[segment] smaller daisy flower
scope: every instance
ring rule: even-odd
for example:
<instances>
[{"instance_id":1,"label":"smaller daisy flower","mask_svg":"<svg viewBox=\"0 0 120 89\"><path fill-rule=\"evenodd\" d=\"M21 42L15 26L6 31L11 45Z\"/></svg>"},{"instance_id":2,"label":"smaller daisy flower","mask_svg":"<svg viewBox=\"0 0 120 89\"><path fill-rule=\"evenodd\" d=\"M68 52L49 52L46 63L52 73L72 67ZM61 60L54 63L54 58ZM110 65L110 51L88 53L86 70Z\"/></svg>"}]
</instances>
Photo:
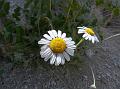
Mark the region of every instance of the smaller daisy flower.
<instances>
[{"instance_id":1,"label":"smaller daisy flower","mask_svg":"<svg viewBox=\"0 0 120 89\"><path fill-rule=\"evenodd\" d=\"M90 28L88 28L84 26L82 27L76 27L80 30L78 30L78 34L83 34L83 36L82 37L86 40L92 41L92 43L95 43L95 41L98 42L99 42L99 41L96 35L95 36L95 32Z\"/></svg>"},{"instance_id":2,"label":"smaller daisy flower","mask_svg":"<svg viewBox=\"0 0 120 89\"><path fill-rule=\"evenodd\" d=\"M49 35L47 34L42 35L45 37L43 38L39 41L38 40L38 44L42 44L43 46L41 48L40 54L42 58L44 58L45 61L48 61L50 58L50 64L54 64L56 65L63 64L65 63L65 59L68 61L70 61L70 56L74 56L74 51L76 48L74 40L73 42L71 37L67 38L66 35L66 33L61 34L63 33L59 30L58 31L58 32L54 30L50 30L52 31L48 31Z\"/></svg>"}]
</instances>

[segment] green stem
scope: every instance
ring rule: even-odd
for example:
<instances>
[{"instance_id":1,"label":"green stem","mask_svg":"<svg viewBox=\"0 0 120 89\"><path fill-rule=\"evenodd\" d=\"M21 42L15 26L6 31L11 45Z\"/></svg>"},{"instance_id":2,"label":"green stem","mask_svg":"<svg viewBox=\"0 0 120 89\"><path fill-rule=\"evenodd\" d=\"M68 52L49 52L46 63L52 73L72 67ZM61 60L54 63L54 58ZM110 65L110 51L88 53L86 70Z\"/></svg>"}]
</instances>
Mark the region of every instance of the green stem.
<instances>
[{"instance_id":1,"label":"green stem","mask_svg":"<svg viewBox=\"0 0 120 89\"><path fill-rule=\"evenodd\" d=\"M49 4L50 8L50 13L52 17L52 0L50 0L50 6Z\"/></svg>"},{"instance_id":2,"label":"green stem","mask_svg":"<svg viewBox=\"0 0 120 89\"><path fill-rule=\"evenodd\" d=\"M53 28L53 26L51 20L47 17L43 17L46 19L47 19L51 28L52 30Z\"/></svg>"},{"instance_id":3,"label":"green stem","mask_svg":"<svg viewBox=\"0 0 120 89\"><path fill-rule=\"evenodd\" d=\"M71 0L69 9L68 10L67 15L65 21L65 22L62 27L66 26L65 25L68 21L69 16L71 9L73 2L73 0Z\"/></svg>"},{"instance_id":4,"label":"green stem","mask_svg":"<svg viewBox=\"0 0 120 89\"><path fill-rule=\"evenodd\" d=\"M76 45L77 48L85 39L83 37Z\"/></svg>"}]
</instances>

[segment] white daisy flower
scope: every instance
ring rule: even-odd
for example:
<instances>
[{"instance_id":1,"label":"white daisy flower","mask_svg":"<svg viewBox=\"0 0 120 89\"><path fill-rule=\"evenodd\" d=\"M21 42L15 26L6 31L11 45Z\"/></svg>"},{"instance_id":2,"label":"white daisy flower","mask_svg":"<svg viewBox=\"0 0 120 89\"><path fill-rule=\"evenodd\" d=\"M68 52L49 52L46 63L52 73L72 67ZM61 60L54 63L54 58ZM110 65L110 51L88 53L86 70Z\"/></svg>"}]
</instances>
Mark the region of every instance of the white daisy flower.
<instances>
[{"instance_id":1,"label":"white daisy flower","mask_svg":"<svg viewBox=\"0 0 120 89\"><path fill-rule=\"evenodd\" d=\"M85 26L81 27L76 27L80 30L78 30L78 34L82 34L83 32L83 36L82 37L86 40L92 41L92 43L95 43L95 41L98 42L99 42L99 41L96 35L95 36L95 32L90 28L84 27Z\"/></svg>"},{"instance_id":2,"label":"white daisy flower","mask_svg":"<svg viewBox=\"0 0 120 89\"><path fill-rule=\"evenodd\" d=\"M40 54L43 59L44 57L44 61L48 61L50 58L50 64L55 64L56 66L60 64L64 64L65 63L65 59L68 61L70 61L70 56L74 56L74 51L76 48L74 40L73 42L71 37L67 38L66 35L66 33L61 34L63 33L59 30L58 31L57 33L55 30L50 30L52 31L48 31L49 35L47 34L42 35L45 37L43 38L39 41L38 40L38 44L43 44L43 46L41 48Z\"/></svg>"}]
</instances>

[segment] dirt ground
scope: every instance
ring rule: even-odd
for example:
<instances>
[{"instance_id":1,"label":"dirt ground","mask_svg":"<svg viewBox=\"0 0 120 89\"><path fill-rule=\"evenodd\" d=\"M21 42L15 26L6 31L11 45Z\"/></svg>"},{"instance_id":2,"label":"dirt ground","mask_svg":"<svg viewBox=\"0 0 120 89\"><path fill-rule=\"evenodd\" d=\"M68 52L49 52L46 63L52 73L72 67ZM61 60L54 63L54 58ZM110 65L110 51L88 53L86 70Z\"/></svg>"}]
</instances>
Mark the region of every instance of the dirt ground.
<instances>
[{"instance_id":1,"label":"dirt ground","mask_svg":"<svg viewBox=\"0 0 120 89\"><path fill-rule=\"evenodd\" d=\"M97 89L120 89L120 36L118 36L105 41L96 45L98 46L94 48L92 48L86 51L86 56L83 56L81 57L82 63L78 61L77 65L71 63L66 63L65 65L56 67L48 64L40 59L41 61L41 65L38 66L40 67L34 68L16 68L12 69L12 65L9 63L4 62L2 58L0 59L2 60L0 66L3 66L5 70L5 71L0 78L0 89L89 89L89 86L93 83L91 70L90 69L89 65L90 63L95 73L96 83ZM104 38L106 38L110 36L115 34L120 33L120 17L113 19L110 26L105 27L101 27L100 29L104 34ZM117 22L117 24L115 23L113 22ZM10 0L13 1L15 0Z\"/></svg>"}]
</instances>

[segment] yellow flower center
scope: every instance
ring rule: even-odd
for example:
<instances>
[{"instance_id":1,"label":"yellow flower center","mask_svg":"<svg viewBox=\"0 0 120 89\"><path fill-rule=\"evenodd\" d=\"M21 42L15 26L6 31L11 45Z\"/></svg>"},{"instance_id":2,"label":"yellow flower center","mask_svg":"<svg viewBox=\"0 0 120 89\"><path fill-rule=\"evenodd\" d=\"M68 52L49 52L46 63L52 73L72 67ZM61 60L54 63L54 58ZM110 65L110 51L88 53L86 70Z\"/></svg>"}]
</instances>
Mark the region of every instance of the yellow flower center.
<instances>
[{"instance_id":1,"label":"yellow flower center","mask_svg":"<svg viewBox=\"0 0 120 89\"><path fill-rule=\"evenodd\" d=\"M49 45L51 50L55 53L60 53L64 52L65 48L66 50L66 45L65 41L61 38L56 38L52 40Z\"/></svg>"},{"instance_id":2,"label":"yellow flower center","mask_svg":"<svg viewBox=\"0 0 120 89\"><path fill-rule=\"evenodd\" d=\"M93 36L94 35L95 35L94 31L90 28L86 28L85 31L89 34Z\"/></svg>"}]
</instances>

